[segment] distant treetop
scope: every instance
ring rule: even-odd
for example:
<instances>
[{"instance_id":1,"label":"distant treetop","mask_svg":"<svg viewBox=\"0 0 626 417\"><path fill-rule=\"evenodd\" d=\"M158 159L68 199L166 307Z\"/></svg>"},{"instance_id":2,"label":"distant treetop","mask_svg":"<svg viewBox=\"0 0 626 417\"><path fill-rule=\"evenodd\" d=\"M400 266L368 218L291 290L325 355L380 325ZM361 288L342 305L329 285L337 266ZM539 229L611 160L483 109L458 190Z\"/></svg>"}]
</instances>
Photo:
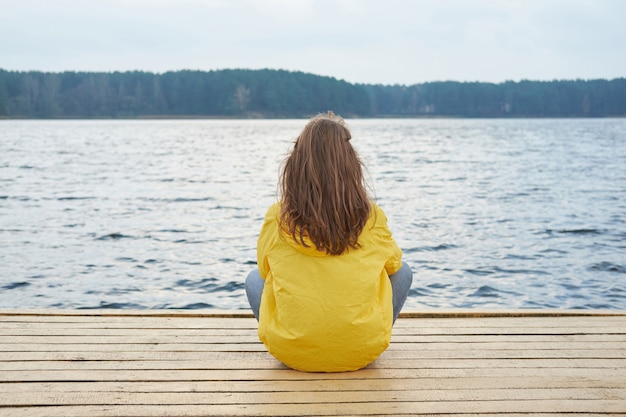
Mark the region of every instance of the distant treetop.
<instances>
[{"instance_id":1,"label":"distant treetop","mask_svg":"<svg viewBox=\"0 0 626 417\"><path fill-rule=\"evenodd\" d=\"M7 71L0 69L0 117L11 118L127 118L150 117L307 117L330 109L346 117L589 117L626 116L626 78L603 80L508 81L500 84L473 82L432 82L407 86L352 84L342 80L307 73L278 70L257 70L235 69L212 71L178 71L159 74L147 72L64 72L60 73Z\"/></svg>"}]
</instances>

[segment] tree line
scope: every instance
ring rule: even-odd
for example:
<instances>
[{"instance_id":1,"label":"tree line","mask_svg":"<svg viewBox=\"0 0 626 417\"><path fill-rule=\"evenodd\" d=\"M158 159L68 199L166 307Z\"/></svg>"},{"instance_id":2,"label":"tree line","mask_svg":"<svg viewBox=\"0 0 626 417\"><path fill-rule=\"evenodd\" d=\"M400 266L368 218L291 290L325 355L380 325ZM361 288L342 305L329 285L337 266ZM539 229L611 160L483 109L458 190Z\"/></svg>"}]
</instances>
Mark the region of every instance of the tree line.
<instances>
[{"instance_id":1,"label":"tree line","mask_svg":"<svg viewBox=\"0 0 626 417\"><path fill-rule=\"evenodd\" d=\"M329 110L347 117L587 117L626 116L626 78L589 80L509 81L502 83L462 82L430 82L408 86L390 85L354 84L335 78L282 70L254 70L236 69L209 71L176 71L159 74L148 72L67 72L9 71L0 69L0 118L127 118L150 117L306 117Z\"/></svg>"}]
</instances>

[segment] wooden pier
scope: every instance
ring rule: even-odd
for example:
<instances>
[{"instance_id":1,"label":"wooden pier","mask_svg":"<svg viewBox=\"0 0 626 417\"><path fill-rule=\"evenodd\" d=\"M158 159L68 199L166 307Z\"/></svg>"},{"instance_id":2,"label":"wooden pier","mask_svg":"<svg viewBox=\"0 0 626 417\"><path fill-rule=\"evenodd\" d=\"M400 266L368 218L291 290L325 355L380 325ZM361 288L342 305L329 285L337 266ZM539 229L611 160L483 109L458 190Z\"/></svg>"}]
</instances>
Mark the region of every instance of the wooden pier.
<instances>
[{"instance_id":1,"label":"wooden pier","mask_svg":"<svg viewBox=\"0 0 626 417\"><path fill-rule=\"evenodd\" d=\"M626 312L614 311L431 311L403 314L396 323L390 348L375 362L361 371L334 374L297 372L286 368L267 353L257 337L256 322L248 313L199 311L0 310L0 416L84 416L328 416L332 415L481 416L485 415L532 416L576 415L585 416L626 415Z\"/></svg>"}]
</instances>

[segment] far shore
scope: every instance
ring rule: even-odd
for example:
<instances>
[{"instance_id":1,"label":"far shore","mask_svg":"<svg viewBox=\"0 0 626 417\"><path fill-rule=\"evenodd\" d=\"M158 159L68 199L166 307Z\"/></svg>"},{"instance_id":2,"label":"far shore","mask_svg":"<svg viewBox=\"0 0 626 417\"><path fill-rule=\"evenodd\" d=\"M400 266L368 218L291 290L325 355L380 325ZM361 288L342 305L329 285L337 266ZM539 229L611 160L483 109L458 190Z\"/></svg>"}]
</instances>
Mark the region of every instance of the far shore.
<instances>
[{"instance_id":1,"label":"far shore","mask_svg":"<svg viewBox=\"0 0 626 417\"><path fill-rule=\"evenodd\" d=\"M298 120L307 119L315 115L289 116L247 115L226 116L228 115L156 115L134 116L104 117L106 116L82 117L47 117L43 118L31 117L13 117L0 115L0 120ZM366 120L385 119L453 119L474 120L487 119L492 120L496 119L505 120L536 119L617 119L626 118L626 114L622 115L614 115L587 117L575 116L551 116L543 117L539 116L515 117L477 117L455 116L433 115L408 115L404 116L394 115L359 116L353 115L345 115L345 119L362 119Z\"/></svg>"}]
</instances>

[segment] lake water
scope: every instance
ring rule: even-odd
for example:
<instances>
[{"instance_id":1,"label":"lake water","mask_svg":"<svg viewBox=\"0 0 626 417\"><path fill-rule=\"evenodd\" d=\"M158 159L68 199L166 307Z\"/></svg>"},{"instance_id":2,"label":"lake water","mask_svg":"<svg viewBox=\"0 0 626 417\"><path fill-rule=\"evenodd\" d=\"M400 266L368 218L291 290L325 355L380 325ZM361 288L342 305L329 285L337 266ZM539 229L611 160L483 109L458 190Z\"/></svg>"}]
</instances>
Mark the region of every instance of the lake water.
<instances>
[{"instance_id":1,"label":"lake water","mask_svg":"<svg viewBox=\"0 0 626 417\"><path fill-rule=\"evenodd\" d=\"M247 309L243 285L246 274L256 265L256 239L266 208L276 200L279 165L306 121L302 120L218 120L64 121L0 120L0 308L198 308ZM390 227L414 272L414 283L405 309L456 308L593 308L626 309L626 119L510 120L348 120L354 144L364 160L375 197L388 216Z\"/></svg>"}]
</instances>

